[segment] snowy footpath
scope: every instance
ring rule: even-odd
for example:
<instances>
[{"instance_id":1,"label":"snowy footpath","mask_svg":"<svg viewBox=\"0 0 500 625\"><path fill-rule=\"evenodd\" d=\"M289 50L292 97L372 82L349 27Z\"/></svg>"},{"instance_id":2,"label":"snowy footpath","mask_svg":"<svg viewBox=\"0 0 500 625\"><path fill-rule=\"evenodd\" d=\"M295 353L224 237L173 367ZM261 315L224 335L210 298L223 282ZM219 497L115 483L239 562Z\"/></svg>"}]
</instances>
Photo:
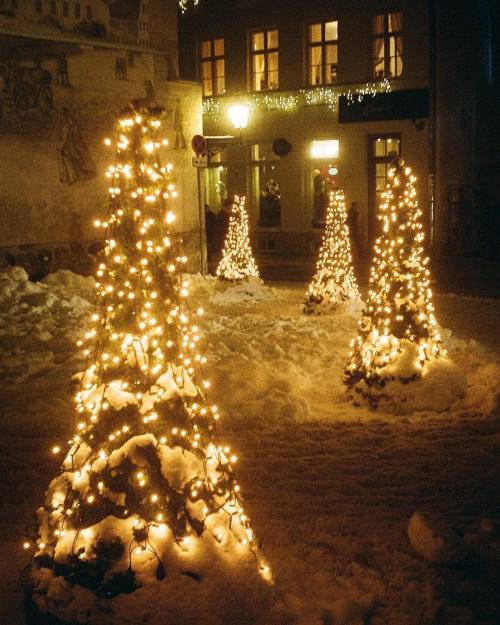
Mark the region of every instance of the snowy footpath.
<instances>
[{"instance_id":1,"label":"snowy footpath","mask_svg":"<svg viewBox=\"0 0 500 625\"><path fill-rule=\"evenodd\" d=\"M341 379L359 313L349 312L313 317L300 314L306 285L244 286L223 291L214 280L192 277L193 299L207 309L202 328L212 388L211 397L221 408L220 436L239 452L238 477L263 553L273 569L277 597L291 625L498 625L500 618L500 342L498 326L500 302L438 293L434 301L449 355L467 377L467 394L445 412L404 410L402 415L355 406L346 398ZM28 559L22 548L23 534L59 465L50 448L65 441L73 431L72 390L70 378L82 365L75 353L75 341L86 325L91 310L92 280L61 271L34 285L23 271L17 268L0 275L0 411L2 434L0 439L1 511L0 624L24 625L20 579Z\"/></svg>"}]
</instances>

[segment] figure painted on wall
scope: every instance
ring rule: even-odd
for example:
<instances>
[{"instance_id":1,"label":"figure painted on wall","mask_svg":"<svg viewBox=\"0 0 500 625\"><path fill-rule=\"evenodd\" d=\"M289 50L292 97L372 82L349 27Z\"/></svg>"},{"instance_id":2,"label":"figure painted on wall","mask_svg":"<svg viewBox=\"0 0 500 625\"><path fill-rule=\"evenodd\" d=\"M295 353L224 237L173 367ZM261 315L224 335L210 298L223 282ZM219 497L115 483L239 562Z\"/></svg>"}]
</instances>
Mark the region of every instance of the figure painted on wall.
<instances>
[{"instance_id":1,"label":"figure painted on wall","mask_svg":"<svg viewBox=\"0 0 500 625\"><path fill-rule=\"evenodd\" d=\"M174 149L178 150L182 150L186 148L187 143L184 135L182 110L179 102L177 102L175 106L173 120L173 129L175 134L174 145Z\"/></svg>"},{"instance_id":2,"label":"figure painted on wall","mask_svg":"<svg viewBox=\"0 0 500 625\"><path fill-rule=\"evenodd\" d=\"M59 55L57 58L57 84L58 84L64 87L68 87L70 86L68 61L66 55Z\"/></svg>"},{"instance_id":3,"label":"figure painted on wall","mask_svg":"<svg viewBox=\"0 0 500 625\"><path fill-rule=\"evenodd\" d=\"M115 59L115 78L118 80L127 80L127 72L128 68L127 61L125 57L120 56Z\"/></svg>"},{"instance_id":4,"label":"figure painted on wall","mask_svg":"<svg viewBox=\"0 0 500 625\"><path fill-rule=\"evenodd\" d=\"M82 180L87 180L96 177L97 171L87 146L82 136L78 122L74 113L68 107L62 107L61 114L59 132L59 143L57 151L60 181L70 185Z\"/></svg>"},{"instance_id":5,"label":"figure painted on wall","mask_svg":"<svg viewBox=\"0 0 500 625\"><path fill-rule=\"evenodd\" d=\"M51 88L52 74L47 70L42 68L40 59L35 59L35 66L23 66L16 60L8 60L5 65L0 65L0 96L2 103L13 109L18 117L24 120L32 109L38 109L44 116L48 116L52 111L53 97Z\"/></svg>"}]
</instances>

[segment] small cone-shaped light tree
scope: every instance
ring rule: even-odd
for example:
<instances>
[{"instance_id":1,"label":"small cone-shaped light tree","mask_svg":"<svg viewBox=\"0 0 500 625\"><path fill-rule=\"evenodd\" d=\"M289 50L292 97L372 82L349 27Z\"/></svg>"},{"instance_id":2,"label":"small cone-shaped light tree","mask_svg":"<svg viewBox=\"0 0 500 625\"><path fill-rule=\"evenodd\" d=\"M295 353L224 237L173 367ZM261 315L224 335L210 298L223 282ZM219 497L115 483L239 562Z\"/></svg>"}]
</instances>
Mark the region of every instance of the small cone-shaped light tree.
<instances>
[{"instance_id":1,"label":"small cone-shaped light tree","mask_svg":"<svg viewBox=\"0 0 500 625\"><path fill-rule=\"evenodd\" d=\"M155 583L160 585L155 601L176 602L176 617L170 622L184 622L183 609L195 610L197 597L181 592L189 575L201 597L210 579L217 579L221 595L226 572L231 582L254 579L257 585L270 573L259 555L232 468L237 459L226 446L216 443L214 427L219 416L217 407L207 403L205 392L210 382L198 376L206 360L199 348L199 330L187 306L188 283L181 277L187 258L177 255L171 227L175 217L169 208L176 194L171 178L171 165L162 164L161 108L129 108L116 121L116 161L107 173L110 180L110 208L107 220L95 224L106 229L105 255L97 273L96 292L98 305L82 348L87 361L76 397L77 427L59 475L50 483L43 507L39 509L32 574L33 597L39 608L65 621L74 621L79 599L84 596L87 610L93 596L96 602Z\"/></svg>"},{"instance_id":2,"label":"small cone-shaped light tree","mask_svg":"<svg viewBox=\"0 0 500 625\"><path fill-rule=\"evenodd\" d=\"M259 273L252 252L249 237L248 215L245 206L245 197L235 196L229 222L228 230L225 241L221 260L215 273L220 280L236 281L252 277L259 278Z\"/></svg>"},{"instance_id":3,"label":"small cone-shaped light tree","mask_svg":"<svg viewBox=\"0 0 500 625\"><path fill-rule=\"evenodd\" d=\"M421 377L425 364L443 355L440 336L434 314L430 284L429 260L424 254L423 244L424 238L415 188L416 177L402 159L398 159L389 170L387 187L383 194L378 217L382 223L382 232L375 243L368 298L359 326L359 330L345 372L345 383L349 388L353 388L372 403L376 403L381 391L389 381L398 380L404 383Z\"/></svg>"},{"instance_id":4,"label":"small cone-shaped light tree","mask_svg":"<svg viewBox=\"0 0 500 625\"><path fill-rule=\"evenodd\" d=\"M324 310L333 309L344 303L360 301L360 297L353 269L348 227L346 221L346 211L344 194L341 188L330 192L326 218L326 225L318 260L315 274L308 288L304 305L304 313L318 313Z\"/></svg>"}]
</instances>

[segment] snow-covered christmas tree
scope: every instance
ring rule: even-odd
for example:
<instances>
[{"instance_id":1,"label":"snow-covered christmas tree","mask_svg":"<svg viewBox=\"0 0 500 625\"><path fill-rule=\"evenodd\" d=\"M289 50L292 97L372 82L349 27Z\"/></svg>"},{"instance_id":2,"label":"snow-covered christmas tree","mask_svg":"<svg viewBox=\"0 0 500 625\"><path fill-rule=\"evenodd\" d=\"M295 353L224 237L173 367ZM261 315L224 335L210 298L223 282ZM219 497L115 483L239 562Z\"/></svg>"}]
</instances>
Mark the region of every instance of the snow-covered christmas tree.
<instances>
[{"instance_id":1,"label":"snow-covered christmas tree","mask_svg":"<svg viewBox=\"0 0 500 625\"><path fill-rule=\"evenodd\" d=\"M233 205L230 216L228 230L225 241L221 260L216 270L216 274L219 279L229 281L238 281L247 278L259 278L259 273L253 255L250 243L249 234L248 215L245 206L245 197L235 196Z\"/></svg>"},{"instance_id":2,"label":"snow-covered christmas tree","mask_svg":"<svg viewBox=\"0 0 500 625\"><path fill-rule=\"evenodd\" d=\"M269 569L260 556L233 471L237 459L230 449L216 441L215 425L219 417L218 407L207 402L208 381L201 372L207 358L201 353L199 327L188 306L188 283L182 276L187 259L176 251L172 225L176 193L169 164L163 162L162 109L130 107L118 118L115 135L116 159L108 171L110 203L107 219L95 223L106 230L105 256L97 271L96 293L98 304L82 347L86 362L76 397L77 428L58 476L50 483L43 506L39 509L36 533L32 536L36 550L31 573L32 598L39 611L71 623L206 623L239 622L240 612L250 613L268 589Z\"/></svg>"},{"instance_id":3,"label":"snow-covered christmas tree","mask_svg":"<svg viewBox=\"0 0 500 625\"><path fill-rule=\"evenodd\" d=\"M341 189L331 190L329 197L329 204L327 209L325 230L320 251L315 274L308 288L304 305L304 313L315 313L335 309L338 305L353 302L360 302L360 297L353 269L348 228L344 193Z\"/></svg>"},{"instance_id":4,"label":"snow-covered christmas tree","mask_svg":"<svg viewBox=\"0 0 500 625\"><path fill-rule=\"evenodd\" d=\"M416 178L402 159L398 159L389 170L387 187L383 194L378 216L382 226L381 234L375 242L369 293L359 326L359 330L345 372L345 385L355 391L355 397L367 399L374 406L382 400L391 400L391 393L400 393L401 388L410 389L410 382L428 375L429 380L442 380L442 374L453 376L453 364L445 355L434 311L430 282L429 259L425 256L423 247L424 237L415 186ZM400 387L397 391L394 382L399 383ZM405 390L407 402L410 391Z\"/></svg>"}]
</instances>

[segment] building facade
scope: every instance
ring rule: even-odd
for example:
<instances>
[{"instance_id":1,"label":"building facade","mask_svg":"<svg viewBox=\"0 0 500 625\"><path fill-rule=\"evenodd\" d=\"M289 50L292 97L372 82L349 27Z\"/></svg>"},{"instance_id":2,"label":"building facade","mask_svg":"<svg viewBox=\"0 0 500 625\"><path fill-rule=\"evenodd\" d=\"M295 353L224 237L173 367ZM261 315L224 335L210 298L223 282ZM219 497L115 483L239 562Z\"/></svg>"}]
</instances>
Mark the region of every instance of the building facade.
<instances>
[{"instance_id":1,"label":"building facade","mask_svg":"<svg viewBox=\"0 0 500 625\"><path fill-rule=\"evenodd\" d=\"M190 137L201 132L201 89L199 84L169 79L170 67L177 56L160 49L112 42L102 38L91 38L11 15L0 14L0 186L0 264L7 262L24 265L33 276L62 266L83 271L102 234L93 227L94 219L106 213L108 183L104 172L114 156L104 144L104 138L112 132L117 113L133 99L156 102L165 108L164 127L169 143L164 155L174 166L178 196L176 203L177 227L187 246L192 270L200 267L200 224L196 172L191 165ZM164 37L176 37L176 29L164 28ZM174 20L176 15L176 1L172 0Z\"/></svg>"},{"instance_id":2,"label":"building facade","mask_svg":"<svg viewBox=\"0 0 500 625\"><path fill-rule=\"evenodd\" d=\"M426 3L402 0L396 4L383 1L333 2L278 0L272 3L236 1L231 12L223 2L206 0L180 21L181 75L201 81L204 98L204 134L209 138L210 156L206 174L206 203L216 212L227 194L247 194L254 237L259 250L281 253L313 254L320 240L324 223L328 189L331 183L343 186L354 220L355 238L360 252L367 250L377 233L376 211L391 160L402 155L413 167L419 180L419 195L429 239L434 233L429 198L429 116L428 12ZM236 133L228 114L232 105L240 103L250 106L247 127Z\"/></svg>"},{"instance_id":3,"label":"building facade","mask_svg":"<svg viewBox=\"0 0 500 625\"><path fill-rule=\"evenodd\" d=\"M109 30L109 10L105 0L0 0L0 8L7 14L11 13L16 18L29 21L51 23L58 26L64 30L72 30L80 24L93 22L103 26L103 34Z\"/></svg>"}]
</instances>

